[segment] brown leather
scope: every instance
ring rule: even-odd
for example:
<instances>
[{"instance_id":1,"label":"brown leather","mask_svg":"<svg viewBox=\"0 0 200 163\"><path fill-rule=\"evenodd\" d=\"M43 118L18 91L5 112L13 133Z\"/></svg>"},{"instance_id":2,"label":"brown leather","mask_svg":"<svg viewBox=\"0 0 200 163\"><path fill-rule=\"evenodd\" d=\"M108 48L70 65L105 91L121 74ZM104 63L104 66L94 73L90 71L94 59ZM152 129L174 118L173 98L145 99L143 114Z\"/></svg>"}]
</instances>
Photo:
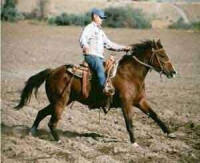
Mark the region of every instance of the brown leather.
<instances>
[{"instance_id":1,"label":"brown leather","mask_svg":"<svg viewBox=\"0 0 200 163\"><path fill-rule=\"evenodd\" d=\"M113 61L109 59L110 60L107 60L104 64L105 72L106 72L110 69L114 62L115 61Z\"/></svg>"},{"instance_id":2,"label":"brown leather","mask_svg":"<svg viewBox=\"0 0 200 163\"><path fill-rule=\"evenodd\" d=\"M85 61L84 61L79 65L85 68L89 68L89 66L87 62Z\"/></svg>"},{"instance_id":3,"label":"brown leather","mask_svg":"<svg viewBox=\"0 0 200 163\"><path fill-rule=\"evenodd\" d=\"M89 67L83 67L82 65L78 66L74 65L74 69L77 71L89 71Z\"/></svg>"},{"instance_id":4,"label":"brown leather","mask_svg":"<svg viewBox=\"0 0 200 163\"><path fill-rule=\"evenodd\" d=\"M89 79L90 81L92 74L91 76L91 72L89 68L88 64L83 62L82 64L78 65L74 65L71 71L70 70L69 68L68 71L74 74L74 75L82 78L82 93L84 97L84 98L88 98L89 94L89 89L88 91L89 83ZM108 75L109 72L114 62L115 61L109 60L107 60L104 64L105 72ZM112 82L108 80L107 82ZM109 91L108 93L110 93Z\"/></svg>"},{"instance_id":5,"label":"brown leather","mask_svg":"<svg viewBox=\"0 0 200 163\"><path fill-rule=\"evenodd\" d=\"M88 98L89 94L88 86L89 84L89 71L83 71L82 86L82 93L84 98Z\"/></svg>"}]
</instances>

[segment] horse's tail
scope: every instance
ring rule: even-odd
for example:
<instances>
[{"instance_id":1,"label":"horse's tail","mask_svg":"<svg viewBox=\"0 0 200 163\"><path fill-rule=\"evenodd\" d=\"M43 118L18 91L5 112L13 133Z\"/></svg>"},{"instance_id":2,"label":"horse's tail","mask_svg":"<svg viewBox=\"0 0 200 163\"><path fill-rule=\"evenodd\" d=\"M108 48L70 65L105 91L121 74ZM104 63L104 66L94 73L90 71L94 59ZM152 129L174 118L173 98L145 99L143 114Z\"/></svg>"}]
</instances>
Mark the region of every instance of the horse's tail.
<instances>
[{"instance_id":1,"label":"horse's tail","mask_svg":"<svg viewBox=\"0 0 200 163\"><path fill-rule=\"evenodd\" d=\"M26 83L26 84L22 91L21 95L21 99L19 103L15 108L16 110L17 108L17 110L21 108L30 102L30 101L32 94L32 93L34 89L34 93L37 98L37 93L38 89L44 82L52 71L52 69L47 69L45 70L44 70L40 72L35 75L31 76Z\"/></svg>"}]
</instances>

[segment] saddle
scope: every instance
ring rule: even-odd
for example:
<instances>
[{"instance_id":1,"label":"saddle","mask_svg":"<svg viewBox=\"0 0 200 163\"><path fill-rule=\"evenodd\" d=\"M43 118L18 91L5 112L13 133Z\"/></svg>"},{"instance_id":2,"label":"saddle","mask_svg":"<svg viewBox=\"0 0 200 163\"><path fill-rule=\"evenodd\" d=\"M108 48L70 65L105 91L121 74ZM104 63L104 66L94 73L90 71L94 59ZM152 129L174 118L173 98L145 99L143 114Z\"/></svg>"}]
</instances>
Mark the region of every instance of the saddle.
<instances>
[{"instance_id":1,"label":"saddle","mask_svg":"<svg viewBox=\"0 0 200 163\"><path fill-rule=\"evenodd\" d=\"M67 68L67 71L77 77L82 79L82 93L85 99L86 98L90 95L89 94L88 89L89 81L92 80L93 74L89 67L89 66L84 60L81 64L77 65L72 65L72 66ZM111 88L115 89L114 88L112 85L111 78L113 78L116 74L118 65L118 61L113 61L108 59L108 60L104 62L104 67L107 79L106 80L106 84L105 89L106 91L110 89ZM114 94L114 92L112 92L111 95Z\"/></svg>"}]
</instances>

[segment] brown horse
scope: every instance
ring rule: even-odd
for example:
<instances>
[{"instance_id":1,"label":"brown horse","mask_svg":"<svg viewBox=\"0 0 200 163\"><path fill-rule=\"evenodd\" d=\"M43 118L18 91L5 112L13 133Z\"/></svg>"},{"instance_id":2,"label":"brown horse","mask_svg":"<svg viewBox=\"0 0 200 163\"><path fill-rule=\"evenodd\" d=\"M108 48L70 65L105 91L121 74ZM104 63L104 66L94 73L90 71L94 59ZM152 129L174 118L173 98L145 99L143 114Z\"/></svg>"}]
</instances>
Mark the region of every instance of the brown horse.
<instances>
[{"instance_id":1,"label":"brown horse","mask_svg":"<svg viewBox=\"0 0 200 163\"><path fill-rule=\"evenodd\" d=\"M156 42L149 40L141 43L132 45L132 50L120 59L116 75L112 80L113 85L115 88L115 93L110 107L121 107L123 112L124 117L127 130L129 134L131 143L135 143L133 132L132 117L131 110L133 106L137 107L154 120L159 125L163 132L172 137L168 128L159 118L149 105L145 97L145 78L149 70L153 69L161 74L165 74L168 78L172 78L176 73L159 39L157 42ZM51 115L51 118L48 125L55 140L58 141L59 137L56 131L56 127L61 117L64 107L74 101L78 101L94 108L99 108L106 105L106 97L97 91L95 79L91 81L88 87L89 94L89 98L84 98L82 94L82 80L68 72L67 73L67 68L71 67L71 65L65 65L54 69L47 69L29 78L21 94L21 100L16 108L19 109L29 103L33 91L37 94L38 89L45 80L46 82L46 91L50 104L38 112L38 114L31 129L31 133L35 136L39 124L46 116Z\"/></svg>"}]
</instances>

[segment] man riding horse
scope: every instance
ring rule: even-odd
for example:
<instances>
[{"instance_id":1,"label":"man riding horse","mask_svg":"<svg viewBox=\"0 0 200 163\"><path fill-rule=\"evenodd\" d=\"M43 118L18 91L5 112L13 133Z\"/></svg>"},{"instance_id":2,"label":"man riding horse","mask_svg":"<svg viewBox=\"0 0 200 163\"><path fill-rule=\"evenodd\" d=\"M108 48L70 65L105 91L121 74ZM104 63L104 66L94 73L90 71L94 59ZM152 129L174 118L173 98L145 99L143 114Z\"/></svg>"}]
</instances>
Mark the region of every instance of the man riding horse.
<instances>
[{"instance_id":1,"label":"man riding horse","mask_svg":"<svg viewBox=\"0 0 200 163\"><path fill-rule=\"evenodd\" d=\"M104 47L109 50L120 51L129 51L131 47L127 46L119 45L109 40L105 33L104 32L101 27L103 20L107 18L105 14L102 10L94 8L91 14L92 22L85 27L81 35L80 40L80 45L83 51L84 57L90 68L94 74L98 81L100 90L106 95L110 95L110 92L113 92L113 90L110 90L115 88L106 88L106 77L103 64L104 54ZM114 58L112 55L110 58L111 62L112 60L113 62ZM109 102L108 100L108 104L109 106Z\"/></svg>"},{"instance_id":2,"label":"man riding horse","mask_svg":"<svg viewBox=\"0 0 200 163\"><path fill-rule=\"evenodd\" d=\"M166 124L162 121L149 104L146 98L145 85L145 79L149 71L153 69L160 74L164 74L168 78L175 78L176 72L160 40L157 41L153 40L148 40L143 42L132 45L129 54L126 54L119 60L117 70L115 75L112 79L112 84L115 89L115 92L110 107L115 108L121 108L124 118L127 130L130 138L130 142L136 147L138 146L135 139L133 130L134 128L132 121L133 114L132 113L132 106L136 107L155 121L157 124L166 135L171 138L175 137ZM87 91L89 95L85 96L82 92L82 77L77 76L69 70L74 69L75 65L68 64L52 69L46 69L30 77L22 91L19 103L15 108L20 109L29 103L33 92L37 95L37 91L41 85L45 82L46 93L49 101L49 104L39 111L30 131L32 135L37 135L37 130L40 123L46 116L51 116L48 125L53 137L57 141L59 141L59 136L57 132L57 126L65 107L76 101L88 106L92 106L95 108L100 108L105 106L105 102L104 98L95 99L97 94L95 82L91 80L88 83ZM100 27L102 20L106 18L102 10L94 9L92 11L92 23L85 27L80 39L81 46L83 50L86 62L88 63L91 69L97 77L101 90L105 90L105 77L103 65L103 59L104 57L103 52L104 46L109 49L116 50L123 50L125 51L130 49L129 47L121 46L111 42L106 36Z\"/></svg>"}]
</instances>

